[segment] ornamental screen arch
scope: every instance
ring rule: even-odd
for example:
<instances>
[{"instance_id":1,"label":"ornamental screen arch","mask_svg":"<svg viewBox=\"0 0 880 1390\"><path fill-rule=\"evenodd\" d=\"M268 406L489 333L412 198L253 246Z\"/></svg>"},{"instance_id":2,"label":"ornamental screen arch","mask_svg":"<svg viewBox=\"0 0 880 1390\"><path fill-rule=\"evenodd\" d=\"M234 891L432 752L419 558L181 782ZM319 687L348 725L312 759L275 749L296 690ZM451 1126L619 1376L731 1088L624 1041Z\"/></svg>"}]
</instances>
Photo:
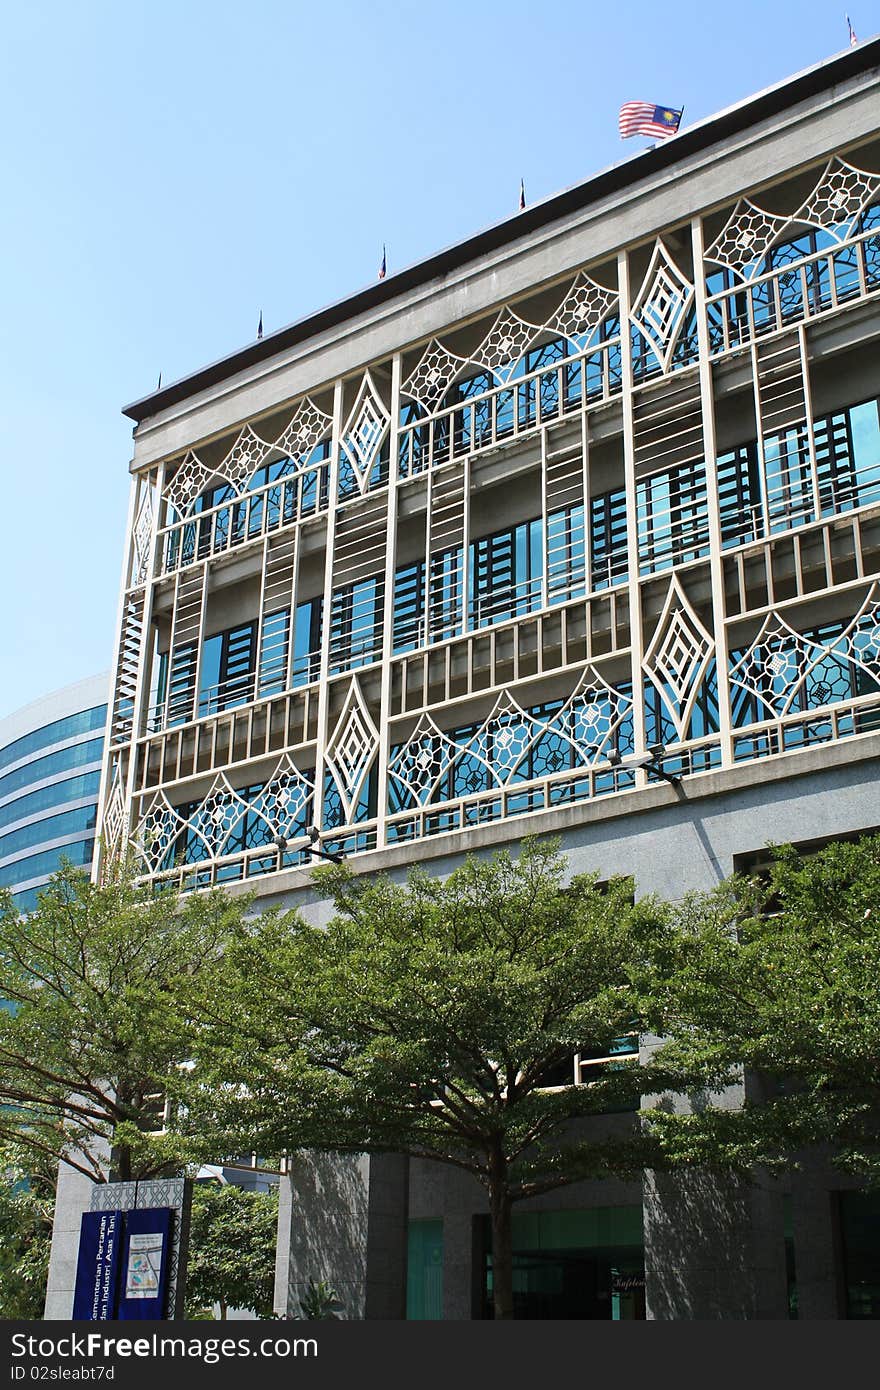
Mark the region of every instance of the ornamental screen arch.
<instances>
[{"instance_id":1,"label":"ornamental screen arch","mask_svg":"<svg viewBox=\"0 0 880 1390\"><path fill-rule=\"evenodd\" d=\"M880 175L845 152L793 183L757 192L606 259L355 373L137 475L133 486L102 810L105 859L129 845L146 877L196 886L308 862L310 825L329 846L352 853L631 791L651 780L638 755L661 746L665 770L683 777L873 732L879 720L880 390L816 410L817 342L880 291ZM743 436L720 448L716 427L727 359L737 364ZM253 610L223 626L232 561ZM228 670L225 689L209 683L221 644Z\"/></svg>"}]
</instances>

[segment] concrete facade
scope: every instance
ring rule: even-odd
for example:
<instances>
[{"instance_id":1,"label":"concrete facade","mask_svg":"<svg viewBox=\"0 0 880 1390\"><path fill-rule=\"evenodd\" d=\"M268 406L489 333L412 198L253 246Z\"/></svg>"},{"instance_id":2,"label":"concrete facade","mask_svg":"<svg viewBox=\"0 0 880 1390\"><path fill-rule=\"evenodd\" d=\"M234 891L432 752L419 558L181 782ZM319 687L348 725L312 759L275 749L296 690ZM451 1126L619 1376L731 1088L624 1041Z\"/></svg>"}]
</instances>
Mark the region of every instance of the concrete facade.
<instances>
[{"instance_id":1,"label":"concrete facade","mask_svg":"<svg viewBox=\"0 0 880 1390\"><path fill-rule=\"evenodd\" d=\"M876 778L880 714L880 46L874 40L794 78L474 238L127 407L136 426L116 665L101 806L107 848L132 848L145 879L189 892L216 883L325 918L309 882L312 828L356 870L402 874L416 861L443 875L468 851L488 852L530 833L558 833L573 872L632 873L639 894L707 889L772 841L808 843L880 828ZM645 1315L654 1319L785 1317L796 1285L800 1317L844 1316L833 1172L810 1168L791 1192L760 1178L750 1187L646 1177L643 1184L580 1184L525 1207L540 1221L562 1212L585 1230L619 1229L619 1264L633 1247L631 1211L641 1210ZM420 1230L443 1267L430 1316L481 1316L485 1203L477 1186L437 1166L364 1160L299 1160L283 1181L276 1305L293 1314L310 1276L335 1284L351 1317L400 1318L406 1306L406 1239ZM641 1317L617 1291L604 1306ZM620 1289L639 1278L620 1266Z\"/></svg>"}]
</instances>

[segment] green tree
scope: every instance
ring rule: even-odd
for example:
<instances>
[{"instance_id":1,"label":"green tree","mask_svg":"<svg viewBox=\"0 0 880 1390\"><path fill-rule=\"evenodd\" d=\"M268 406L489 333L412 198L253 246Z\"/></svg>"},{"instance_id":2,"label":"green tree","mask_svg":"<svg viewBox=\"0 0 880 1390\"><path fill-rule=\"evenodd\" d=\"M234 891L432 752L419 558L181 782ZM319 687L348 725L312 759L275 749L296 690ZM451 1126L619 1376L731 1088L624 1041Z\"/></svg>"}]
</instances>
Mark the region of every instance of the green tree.
<instances>
[{"instance_id":1,"label":"green tree","mask_svg":"<svg viewBox=\"0 0 880 1390\"><path fill-rule=\"evenodd\" d=\"M0 996L9 1006L0 1010L0 1139L26 1145L34 1155L64 1160L97 1182L106 1180L111 1150L113 1175L120 1180L149 1175L178 1160L174 1140L157 1135L164 1098L175 1094L191 1046L185 999L201 972L209 968L242 915L245 902L214 894L152 896L121 872L104 885L91 884L85 874L68 866L57 873L28 916L18 913L8 892L0 900Z\"/></svg>"},{"instance_id":2,"label":"green tree","mask_svg":"<svg viewBox=\"0 0 880 1390\"><path fill-rule=\"evenodd\" d=\"M191 1318L218 1303L220 1307L220 1317L225 1320L229 1308L250 1309L260 1318L272 1317L278 1209L277 1188L264 1193L250 1192L230 1184L196 1183L193 1190L189 1254L186 1283L186 1316Z\"/></svg>"},{"instance_id":3,"label":"green tree","mask_svg":"<svg viewBox=\"0 0 880 1390\"><path fill-rule=\"evenodd\" d=\"M56 1165L46 1158L42 1158L9 1143L0 1146L0 1319L40 1320L43 1316L53 1220Z\"/></svg>"},{"instance_id":4,"label":"green tree","mask_svg":"<svg viewBox=\"0 0 880 1390\"><path fill-rule=\"evenodd\" d=\"M876 1186L880 1179L880 835L853 842L833 842L814 855L802 856L789 846L775 847L766 875L732 877L711 894L689 897L678 910L677 961L658 985L672 1038L658 1057L689 1086L697 1075L709 1094L749 1068L751 1096L739 1113L702 1104L693 1115L654 1113L651 1121L670 1162L733 1164L743 1169L756 1161L785 1166L798 1148L814 1144L832 1145L838 1164Z\"/></svg>"},{"instance_id":5,"label":"green tree","mask_svg":"<svg viewBox=\"0 0 880 1390\"><path fill-rule=\"evenodd\" d=\"M502 851L490 861L471 858L443 881L413 870L405 887L379 877L356 878L344 867L318 870L314 876L337 910L326 929L308 924L296 914L268 915L248 925L226 953L204 1002L212 1023L205 1030L186 1119L195 1132L214 1131L219 1149L255 1148L264 1153L307 1148L341 1152L400 1152L458 1167L475 1176L486 1188L492 1223L495 1316L513 1316L511 1210L514 1203L583 1178L639 1173L648 1153L635 1115L592 1128L572 1123L603 1112L637 1108L642 1092L665 1084L656 1068L622 1063L594 1069L589 1085L558 1084L558 1074L578 1051L609 1056L621 1037L657 1020L638 982L667 935L663 911L651 901L632 903L632 881L614 878L603 891L589 875L563 886L565 863L554 844L525 840L518 861Z\"/></svg>"}]
</instances>

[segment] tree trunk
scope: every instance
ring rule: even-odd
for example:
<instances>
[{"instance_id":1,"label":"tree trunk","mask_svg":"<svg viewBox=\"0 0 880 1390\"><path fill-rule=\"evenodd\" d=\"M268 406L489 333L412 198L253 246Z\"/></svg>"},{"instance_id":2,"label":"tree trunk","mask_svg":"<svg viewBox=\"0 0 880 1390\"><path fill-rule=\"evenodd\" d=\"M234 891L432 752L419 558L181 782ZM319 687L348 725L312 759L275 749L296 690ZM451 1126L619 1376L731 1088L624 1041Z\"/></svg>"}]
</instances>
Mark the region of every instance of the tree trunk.
<instances>
[{"instance_id":1,"label":"tree trunk","mask_svg":"<svg viewBox=\"0 0 880 1390\"><path fill-rule=\"evenodd\" d=\"M227 1304L221 1297L218 1301L220 1310L220 1320L227 1320Z\"/></svg>"},{"instance_id":2,"label":"tree trunk","mask_svg":"<svg viewBox=\"0 0 880 1390\"><path fill-rule=\"evenodd\" d=\"M490 1159L489 1170L489 1192L491 1216L492 1241L493 1301L495 1320L513 1319L512 1240L511 1215L512 1205L507 1184L506 1164L501 1154L493 1154Z\"/></svg>"}]
</instances>

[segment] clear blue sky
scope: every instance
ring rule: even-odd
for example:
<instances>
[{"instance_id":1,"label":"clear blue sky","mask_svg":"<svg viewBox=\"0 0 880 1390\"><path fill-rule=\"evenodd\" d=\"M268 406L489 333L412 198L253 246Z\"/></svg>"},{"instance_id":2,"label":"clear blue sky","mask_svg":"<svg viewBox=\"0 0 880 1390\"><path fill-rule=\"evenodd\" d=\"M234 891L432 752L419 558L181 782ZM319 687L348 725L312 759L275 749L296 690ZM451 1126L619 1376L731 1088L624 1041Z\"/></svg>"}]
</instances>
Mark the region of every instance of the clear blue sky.
<instances>
[{"instance_id":1,"label":"clear blue sky","mask_svg":"<svg viewBox=\"0 0 880 1390\"><path fill-rule=\"evenodd\" d=\"M266 334L375 280L384 240L390 273L517 211L520 177L532 203L644 149L647 141L618 139L617 110L633 97L685 107L684 126L847 47L843 2L742 0L737 4L511 0L371 0L251 0L43 1L6 7L0 61L0 123L4 136L0 266L0 443L4 496L0 548L0 717L33 698L111 665L132 437L120 407L166 383L253 339L261 308ZM850 0L850 17L862 40L880 29L880 0Z\"/></svg>"}]
</instances>

